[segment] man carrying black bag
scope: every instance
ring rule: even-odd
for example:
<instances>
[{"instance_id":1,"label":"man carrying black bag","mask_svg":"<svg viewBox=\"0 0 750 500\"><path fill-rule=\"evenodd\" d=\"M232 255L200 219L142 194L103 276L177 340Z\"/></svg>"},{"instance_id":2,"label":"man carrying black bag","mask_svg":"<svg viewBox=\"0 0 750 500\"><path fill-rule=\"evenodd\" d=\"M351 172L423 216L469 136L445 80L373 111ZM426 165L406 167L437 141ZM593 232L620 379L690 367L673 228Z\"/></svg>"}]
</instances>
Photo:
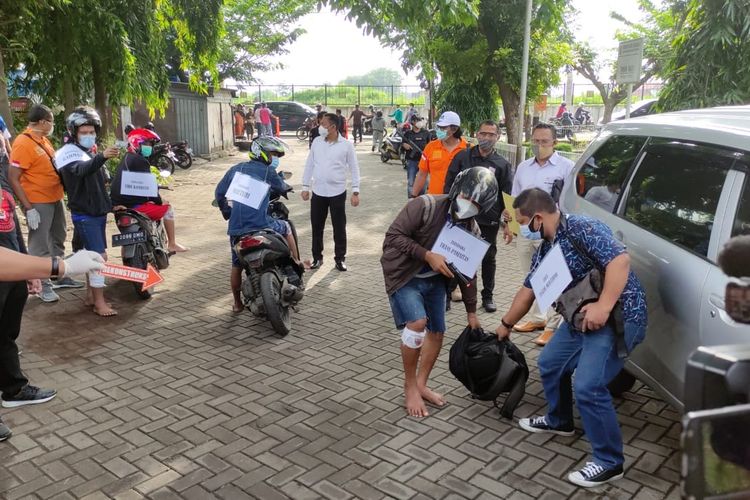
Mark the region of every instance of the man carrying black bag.
<instances>
[{"instance_id":1,"label":"man carrying black bag","mask_svg":"<svg viewBox=\"0 0 750 500\"><path fill-rule=\"evenodd\" d=\"M445 278L455 277L444 256L431 251L443 228L458 226L478 234L479 230L472 218L494 206L498 192L497 182L487 168L476 167L460 173L449 194L440 196L424 195L410 200L396 218L386 233L381 260L386 287L397 330L401 330L401 351L405 374L406 410L411 417L428 417L425 401L437 406L445 405L444 398L427 387L428 378L441 349L445 329ZM476 279L468 284L461 283L468 324L477 329L480 325L476 315Z\"/></svg>"},{"instance_id":2,"label":"man carrying black bag","mask_svg":"<svg viewBox=\"0 0 750 500\"><path fill-rule=\"evenodd\" d=\"M513 208L522 231L528 239L543 240L533 259L530 273L496 331L499 339L508 338L513 325L527 313L535 299L531 283L532 277L555 247L559 247L572 279L557 301L568 306L564 312L558 308L565 320L539 356L538 365L548 406L547 415L520 419L519 426L530 432L570 436L574 435L573 404L573 389L585 433L593 449L593 459L582 468L568 475L568 481L583 487L593 487L622 478L624 461L622 437L616 414L607 385L624 367L624 358L645 336L647 317L645 292L637 278L630 270L630 260L625 248L613 235L611 229L599 221L583 216L561 214L549 193L533 187L517 195ZM585 287L603 274L603 285L593 297L594 286ZM580 302L586 304L576 309L568 305ZM580 301L569 296L576 293L581 294ZM549 272L552 278L565 273ZM576 380L570 382L574 371Z\"/></svg>"}]
</instances>

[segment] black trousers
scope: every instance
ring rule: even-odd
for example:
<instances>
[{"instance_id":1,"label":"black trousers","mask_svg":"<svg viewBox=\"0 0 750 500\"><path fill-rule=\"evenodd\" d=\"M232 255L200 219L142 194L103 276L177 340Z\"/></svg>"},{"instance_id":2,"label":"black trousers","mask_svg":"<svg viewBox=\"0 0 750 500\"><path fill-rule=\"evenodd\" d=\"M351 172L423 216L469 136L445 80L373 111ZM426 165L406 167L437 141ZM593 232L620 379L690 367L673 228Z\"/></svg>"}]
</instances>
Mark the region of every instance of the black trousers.
<instances>
[{"instance_id":1,"label":"black trousers","mask_svg":"<svg viewBox=\"0 0 750 500\"><path fill-rule=\"evenodd\" d=\"M481 235L484 240L491 244L482 262L482 276L483 288L481 295L483 301L487 301L492 300L495 284L496 263L497 243L497 237L500 225L480 225Z\"/></svg>"},{"instance_id":2,"label":"black trousers","mask_svg":"<svg viewBox=\"0 0 750 500\"><path fill-rule=\"evenodd\" d=\"M28 379L24 376L20 368L20 362L16 340L19 336L23 311L28 297L27 285L25 281L7 282L0 283L0 392L9 397L15 395L28 383Z\"/></svg>"},{"instance_id":3,"label":"black trousers","mask_svg":"<svg viewBox=\"0 0 750 500\"><path fill-rule=\"evenodd\" d=\"M324 230L329 210L330 211L333 228L333 234L335 246L334 255L336 261L344 261L346 256L347 247L346 224L346 215L345 208L346 204L347 192L345 191L339 195L332 197L326 197L312 194L311 205L312 247L313 258L320 261L323 257L324 246L323 242Z\"/></svg>"},{"instance_id":4,"label":"black trousers","mask_svg":"<svg viewBox=\"0 0 750 500\"><path fill-rule=\"evenodd\" d=\"M354 124L353 127L353 139L355 143L357 140L357 136L359 136L359 141L362 142L363 140L363 126L362 124L356 125L358 124Z\"/></svg>"}]
</instances>

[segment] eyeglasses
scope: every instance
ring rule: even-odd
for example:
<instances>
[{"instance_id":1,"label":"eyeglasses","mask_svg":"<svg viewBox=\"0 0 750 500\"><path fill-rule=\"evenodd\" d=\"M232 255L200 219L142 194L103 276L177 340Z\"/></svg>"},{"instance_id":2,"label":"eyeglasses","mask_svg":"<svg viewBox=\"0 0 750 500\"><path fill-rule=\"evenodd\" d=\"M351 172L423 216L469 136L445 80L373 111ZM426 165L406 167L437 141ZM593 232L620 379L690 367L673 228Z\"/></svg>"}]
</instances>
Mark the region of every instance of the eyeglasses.
<instances>
[{"instance_id":1,"label":"eyeglasses","mask_svg":"<svg viewBox=\"0 0 750 500\"><path fill-rule=\"evenodd\" d=\"M490 138L499 136L498 135L498 134L493 132L478 132L477 135L477 137L485 137Z\"/></svg>"}]
</instances>

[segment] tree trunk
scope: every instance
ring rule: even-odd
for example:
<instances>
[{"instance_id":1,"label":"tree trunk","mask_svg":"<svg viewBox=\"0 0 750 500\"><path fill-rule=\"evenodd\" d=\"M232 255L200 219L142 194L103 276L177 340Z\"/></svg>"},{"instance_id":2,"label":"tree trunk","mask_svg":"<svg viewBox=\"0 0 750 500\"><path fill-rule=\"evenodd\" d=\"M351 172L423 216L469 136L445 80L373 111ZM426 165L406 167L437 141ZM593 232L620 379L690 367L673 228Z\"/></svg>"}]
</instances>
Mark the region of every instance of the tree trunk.
<instances>
[{"instance_id":1,"label":"tree trunk","mask_svg":"<svg viewBox=\"0 0 750 500\"><path fill-rule=\"evenodd\" d=\"M505 122L508 139L508 143L516 145L519 128L521 124L519 119L518 112L520 97L517 92L505 83L497 82L499 92L502 102L505 118Z\"/></svg>"},{"instance_id":2,"label":"tree trunk","mask_svg":"<svg viewBox=\"0 0 750 500\"><path fill-rule=\"evenodd\" d=\"M100 133L100 137L105 137L109 134L110 127L107 110L107 95L104 75L101 63L98 59L92 57L92 78L94 86L94 95L95 107L99 113L102 120L102 125Z\"/></svg>"},{"instance_id":3,"label":"tree trunk","mask_svg":"<svg viewBox=\"0 0 750 500\"><path fill-rule=\"evenodd\" d=\"M16 133L14 125L14 119L10 104L7 88L7 74L4 65L2 50L0 50L0 114L4 119L11 135L15 137Z\"/></svg>"},{"instance_id":4,"label":"tree trunk","mask_svg":"<svg viewBox=\"0 0 750 500\"><path fill-rule=\"evenodd\" d=\"M606 124L610 122L612 118L613 111L616 106L618 101L612 98L605 98L604 101L604 111L602 121L603 124Z\"/></svg>"},{"instance_id":5,"label":"tree trunk","mask_svg":"<svg viewBox=\"0 0 750 500\"><path fill-rule=\"evenodd\" d=\"M76 107L76 97L73 90L73 83L72 78L69 71L66 71L63 77L63 100L65 116L69 116Z\"/></svg>"}]
</instances>

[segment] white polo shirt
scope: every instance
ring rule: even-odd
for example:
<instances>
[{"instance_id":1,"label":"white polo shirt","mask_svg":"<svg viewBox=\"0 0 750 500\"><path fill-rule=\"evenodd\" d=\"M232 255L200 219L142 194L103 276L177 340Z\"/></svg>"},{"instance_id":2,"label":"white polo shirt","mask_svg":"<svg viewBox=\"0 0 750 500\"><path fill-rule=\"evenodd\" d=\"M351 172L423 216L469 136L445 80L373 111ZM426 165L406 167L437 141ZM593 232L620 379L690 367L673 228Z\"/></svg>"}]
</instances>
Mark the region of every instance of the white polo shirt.
<instances>
[{"instance_id":1,"label":"white polo shirt","mask_svg":"<svg viewBox=\"0 0 750 500\"><path fill-rule=\"evenodd\" d=\"M339 133L336 141L326 142L324 137L316 137L313 142L306 162L303 177L303 191L310 191L311 185L313 193L319 196L330 197L338 196L347 190L347 171L351 172L352 186L352 192L359 192L360 174L357 158L353 144L346 139Z\"/></svg>"},{"instance_id":2,"label":"white polo shirt","mask_svg":"<svg viewBox=\"0 0 750 500\"><path fill-rule=\"evenodd\" d=\"M534 156L518 165L513 181L512 196L517 196L524 190L532 188L538 188L550 193L554 182L560 179L567 181L574 167L574 162L554 152L543 166L539 164Z\"/></svg>"}]
</instances>

